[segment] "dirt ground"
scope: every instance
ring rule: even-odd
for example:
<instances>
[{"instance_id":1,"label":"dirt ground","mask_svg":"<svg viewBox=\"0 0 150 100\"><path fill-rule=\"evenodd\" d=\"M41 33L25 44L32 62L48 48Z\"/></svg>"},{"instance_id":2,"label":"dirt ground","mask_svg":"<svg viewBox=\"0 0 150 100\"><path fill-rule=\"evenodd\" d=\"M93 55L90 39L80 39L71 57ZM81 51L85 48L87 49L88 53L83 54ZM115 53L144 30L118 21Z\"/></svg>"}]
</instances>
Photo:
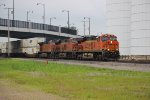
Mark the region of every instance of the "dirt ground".
<instances>
[{"instance_id":1,"label":"dirt ground","mask_svg":"<svg viewBox=\"0 0 150 100\"><path fill-rule=\"evenodd\" d=\"M0 80L0 100L67 100L63 98L56 95L50 94L48 92L48 94L38 91L23 91L23 90L19 88L11 87L10 84L9 86L7 82Z\"/></svg>"}]
</instances>

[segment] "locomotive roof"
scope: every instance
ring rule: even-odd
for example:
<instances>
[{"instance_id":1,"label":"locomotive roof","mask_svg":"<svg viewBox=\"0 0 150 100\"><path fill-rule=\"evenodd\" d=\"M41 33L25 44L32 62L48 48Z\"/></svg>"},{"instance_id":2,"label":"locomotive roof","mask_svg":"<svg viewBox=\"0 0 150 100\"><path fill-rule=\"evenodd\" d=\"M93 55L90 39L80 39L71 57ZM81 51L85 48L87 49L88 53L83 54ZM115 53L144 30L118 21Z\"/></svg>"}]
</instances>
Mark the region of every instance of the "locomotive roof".
<instances>
[{"instance_id":1,"label":"locomotive roof","mask_svg":"<svg viewBox=\"0 0 150 100\"><path fill-rule=\"evenodd\" d=\"M115 35L111 34L103 34L100 36L112 36L117 37Z\"/></svg>"}]
</instances>

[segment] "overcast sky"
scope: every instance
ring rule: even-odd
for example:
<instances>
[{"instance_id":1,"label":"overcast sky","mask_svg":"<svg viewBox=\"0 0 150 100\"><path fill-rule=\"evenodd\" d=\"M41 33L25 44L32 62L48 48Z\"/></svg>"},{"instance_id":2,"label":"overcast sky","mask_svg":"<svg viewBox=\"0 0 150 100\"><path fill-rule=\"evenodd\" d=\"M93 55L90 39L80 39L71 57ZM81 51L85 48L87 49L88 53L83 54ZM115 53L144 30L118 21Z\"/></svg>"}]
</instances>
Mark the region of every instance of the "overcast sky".
<instances>
[{"instance_id":1,"label":"overcast sky","mask_svg":"<svg viewBox=\"0 0 150 100\"><path fill-rule=\"evenodd\" d=\"M55 25L67 26L67 13L62 13L62 10L69 10L70 12L70 24L76 26L79 31L79 35L83 35L83 24L82 22L84 17L90 17L91 19L91 34L97 35L99 33L104 32L105 34L106 28L105 30L106 22L106 0L15 0L15 19L18 20L22 20L26 21L27 18L26 11L33 11L33 14L29 14L29 20L33 21L34 22L42 23L43 22L42 18L43 14L43 9L41 5L35 5L38 3L44 3L46 7L46 22L48 25L50 21L49 20L50 17L56 17L56 20L52 19L52 24ZM12 7L12 1L14 0L0 0L0 4L6 4L7 7ZM0 17L5 18L7 18L7 11L0 7ZM86 23L86 34L88 34L88 23ZM3 41L7 39L4 39L0 38L0 41ZM11 14L11 18L12 20L12 16Z\"/></svg>"}]
</instances>

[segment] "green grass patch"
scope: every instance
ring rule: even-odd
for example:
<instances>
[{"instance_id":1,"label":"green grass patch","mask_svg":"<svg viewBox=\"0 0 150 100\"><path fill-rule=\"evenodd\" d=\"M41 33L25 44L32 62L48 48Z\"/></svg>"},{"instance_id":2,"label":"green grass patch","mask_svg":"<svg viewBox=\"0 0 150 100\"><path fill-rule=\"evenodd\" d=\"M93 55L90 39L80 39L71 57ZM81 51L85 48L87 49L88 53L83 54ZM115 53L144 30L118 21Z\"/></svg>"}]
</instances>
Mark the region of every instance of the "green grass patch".
<instances>
[{"instance_id":1,"label":"green grass patch","mask_svg":"<svg viewBox=\"0 0 150 100\"><path fill-rule=\"evenodd\" d=\"M93 68L86 66L72 65L60 64L52 62L49 62L49 65L44 62L31 61L16 59L0 59L0 81L4 80L15 87L19 87L26 90L35 90L42 91L46 93L50 93L54 94L73 100L150 100L150 72L143 72L125 71L113 70L109 69Z\"/></svg>"}]
</instances>

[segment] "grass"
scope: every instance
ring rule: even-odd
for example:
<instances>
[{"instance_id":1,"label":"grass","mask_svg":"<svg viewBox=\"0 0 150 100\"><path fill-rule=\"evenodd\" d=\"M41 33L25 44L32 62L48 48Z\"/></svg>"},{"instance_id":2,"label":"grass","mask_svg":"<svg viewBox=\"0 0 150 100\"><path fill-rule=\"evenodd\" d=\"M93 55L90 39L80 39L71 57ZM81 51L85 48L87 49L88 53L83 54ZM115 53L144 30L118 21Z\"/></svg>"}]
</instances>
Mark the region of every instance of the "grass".
<instances>
[{"instance_id":1,"label":"grass","mask_svg":"<svg viewBox=\"0 0 150 100\"><path fill-rule=\"evenodd\" d=\"M67 98L70 100L150 100L150 72L144 72L124 71L112 70L108 69L92 68L87 66L71 65L60 64L56 63L50 62L47 64L43 62L31 61L25 61L17 59L0 59L0 81L3 80L7 81L9 85L11 85L15 87L19 87L25 90L31 91L36 89L36 90L54 94Z\"/></svg>"}]
</instances>

